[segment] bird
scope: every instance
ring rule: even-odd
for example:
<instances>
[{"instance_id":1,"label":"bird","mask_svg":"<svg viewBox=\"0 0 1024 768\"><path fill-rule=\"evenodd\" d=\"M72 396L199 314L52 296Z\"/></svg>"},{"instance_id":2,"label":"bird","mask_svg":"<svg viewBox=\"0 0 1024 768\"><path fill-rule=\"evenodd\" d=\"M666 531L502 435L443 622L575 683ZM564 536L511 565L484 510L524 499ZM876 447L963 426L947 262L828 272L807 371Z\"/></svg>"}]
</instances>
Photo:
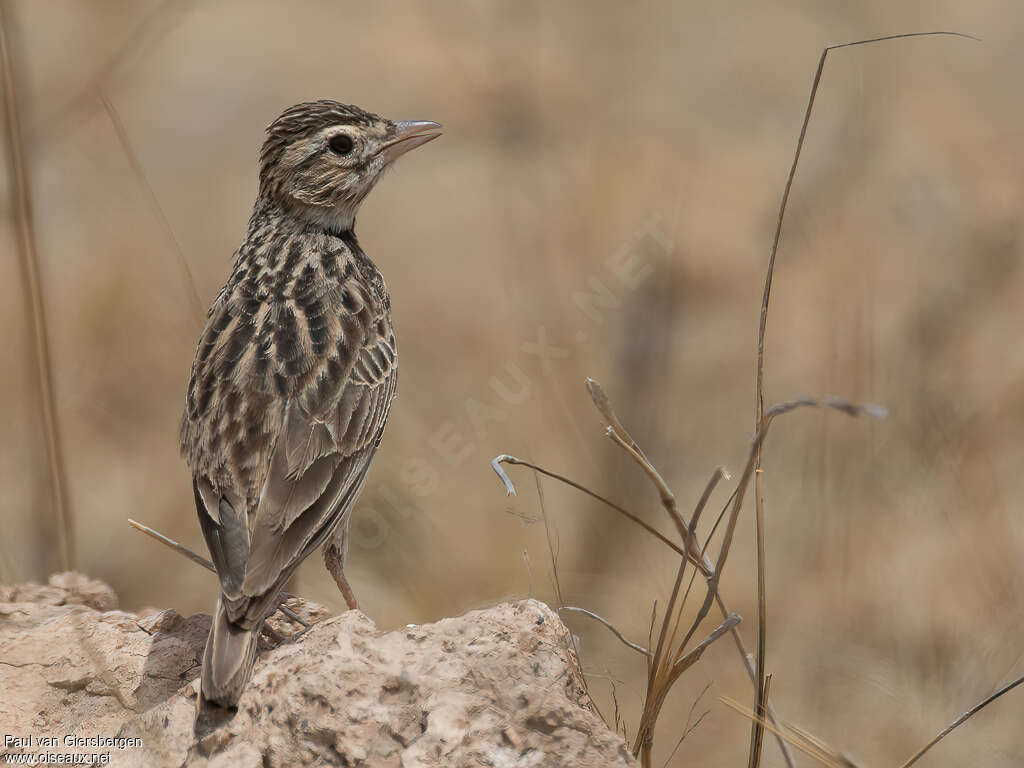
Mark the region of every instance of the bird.
<instances>
[{"instance_id":1,"label":"bird","mask_svg":"<svg viewBox=\"0 0 1024 768\"><path fill-rule=\"evenodd\" d=\"M232 270L207 313L191 369L180 430L181 452L191 471L199 523L219 578L219 593L203 657L200 681L201 705L235 709L253 671L258 636L267 617L278 608L282 588L305 558L323 545L323 558L350 609L359 606L344 574L349 518L382 437L397 383L397 353L390 298L381 274L353 233L358 208L385 170L401 155L440 136L442 125L431 121L392 121L352 105L321 99L291 106L269 125L260 155L258 192L244 240L235 253Z\"/></svg>"}]
</instances>

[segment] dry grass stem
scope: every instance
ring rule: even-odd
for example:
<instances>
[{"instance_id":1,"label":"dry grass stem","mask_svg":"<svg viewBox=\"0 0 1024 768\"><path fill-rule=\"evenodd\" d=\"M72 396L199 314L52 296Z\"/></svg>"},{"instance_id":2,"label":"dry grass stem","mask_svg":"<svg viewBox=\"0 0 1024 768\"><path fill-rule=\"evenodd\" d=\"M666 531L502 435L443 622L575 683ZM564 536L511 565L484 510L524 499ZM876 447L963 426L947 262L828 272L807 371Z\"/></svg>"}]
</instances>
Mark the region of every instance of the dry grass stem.
<instances>
[{"instance_id":1,"label":"dry grass stem","mask_svg":"<svg viewBox=\"0 0 1024 768\"><path fill-rule=\"evenodd\" d=\"M680 674L696 662L711 643L736 626L741 622L741 618L738 614L732 613L721 624L700 643L676 661L672 668L675 675Z\"/></svg>"},{"instance_id":2,"label":"dry grass stem","mask_svg":"<svg viewBox=\"0 0 1024 768\"><path fill-rule=\"evenodd\" d=\"M901 764L900 768L909 768L928 752L935 745L951 732L987 706L1016 687L1024 683L1024 675L999 688L999 689L983 699L959 716L909 759Z\"/></svg>"},{"instance_id":3,"label":"dry grass stem","mask_svg":"<svg viewBox=\"0 0 1024 768\"><path fill-rule=\"evenodd\" d=\"M214 573L217 571L212 562L198 554L176 541L152 528L132 519L128 519L128 524L197 564ZM289 619L307 628L311 625L304 619L282 604L277 608ZM283 599L286 593L281 593Z\"/></svg>"},{"instance_id":4,"label":"dry grass stem","mask_svg":"<svg viewBox=\"0 0 1024 768\"><path fill-rule=\"evenodd\" d=\"M628 640L613 624L599 615L584 608L573 606L562 605L558 609L559 612L564 611L579 613L587 616L597 621L602 624L612 632L623 644L632 649L649 658L651 654L650 650L638 644Z\"/></svg>"},{"instance_id":5,"label":"dry grass stem","mask_svg":"<svg viewBox=\"0 0 1024 768\"><path fill-rule=\"evenodd\" d=\"M763 730L761 723L766 714L767 692L767 678L765 674L767 625L765 523L765 512L763 490L763 473L760 467L761 451L757 450L756 458L754 482L755 484L755 526L757 589L757 625L755 698L757 718L752 722L748 763L748 768L759 768L763 738Z\"/></svg>"},{"instance_id":6,"label":"dry grass stem","mask_svg":"<svg viewBox=\"0 0 1024 768\"><path fill-rule=\"evenodd\" d=\"M835 752L827 752L820 745L820 740L816 743L809 740L798 731L789 726L778 727L762 717L762 727L812 759L829 768L851 768L851 762ZM755 719L757 715L751 709L728 697L719 697L720 702L749 719Z\"/></svg>"},{"instance_id":7,"label":"dry grass stem","mask_svg":"<svg viewBox=\"0 0 1024 768\"><path fill-rule=\"evenodd\" d=\"M757 346L757 370L756 381L757 417L756 421L759 426L764 414L764 346L768 313L775 263L787 206L803 147L816 96L829 52L843 48L858 46L899 39L930 36L954 36L978 41L980 39L964 33L949 31L931 31L925 32L905 33L860 40L827 46L823 48L815 72L792 162L784 187L771 246L765 280L760 315Z\"/></svg>"},{"instance_id":8,"label":"dry grass stem","mask_svg":"<svg viewBox=\"0 0 1024 768\"><path fill-rule=\"evenodd\" d=\"M698 659L707 646L703 643L684 656L685 649L717 598L718 583L729 551L745 492L772 419L798 407L825 404L853 416L865 412L866 408L838 399L820 402L811 398L803 398L776 406L767 414L752 447L748 462L737 488L717 564L713 567L705 561L706 555L703 549L697 551L696 537L676 509L675 497L660 474L616 416L609 397L597 381L588 378L587 388L595 405L606 421L608 435L642 467L658 491L663 505L679 531L688 555L681 560L650 667L644 708L633 749L644 765L650 765L654 726L669 690L682 672ZM678 613L686 601L678 599L686 564L689 559L710 572L705 600L682 640L677 643ZM692 517L698 518L720 476L716 472ZM729 614L711 639L733 628L740 618ZM756 680L757 702L759 709L767 710L763 684L759 675ZM752 750L752 760L759 760L760 738L756 737L757 750Z\"/></svg>"},{"instance_id":9,"label":"dry grass stem","mask_svg":"<svg viewBox=\"0 0 1024 768\"><path fill-rule=\"evenodd\" d=\"M494 458L491 463L492 468L504 484L507 495L517 495L514 484L501 466L502 463L524 466L576 489L597 500L619 513L639 526L678 554L685 555L684 550L637 516L617 504L586 487L564 476L522 459L507 454L503 454Z\"/></svg>"},{"instance_id":10,"label":"dry grass stem","mask_svg":"<svg viewBox=\"0 0 1024 768\"><path fill-rule=\"evenodd\" d=\"M198 554L176 541L152 528L130 518L127 521L132 527L156 540L196 563L210 572L216 573L215 567L211 561Z\"/></svg>"},{"instance_id":11,"label":"dry grass stem","mask_svg":"<svg viewBox=\"0 0 1024 768\"><path fill-rule=\"evenodd\" d=\"M710 710L705 710L697 719L691 723L697 705L710 688L711 684L707 683L695 699L689 710L683 732L672 751L664 763L663 768L667 768L672 759L687 736L697 728L710 713Z\"/></svg>"},{"instance_id":12,"label":"dry grass stem","mask_svg":"<svg viewBox=\"0 0 1024 768\"><path fill-rule=\"evenodd\" d=\"M94 76L84 86L77 90L73 98L54 108L41 119L37 130L33 131L32 141L36 144L42 144L53 140L55 136L67 132L69 124L81 123L95 109L97 96L107 88L120 72L132 71L134 65L142 58L158 48L161 40L169 34L199 4L199 0L164 0L136 26L129 38Z\"/></svg>"},{"instance_id":13,"label":"dry grass stem","mask_svg":"<svg viewBox=\"0 0 1024 768\"><path fill-rule=\"evenodd\" d=\"M824 405L851 416L865 414L880 416L884 411L877 406L855 404L840 398L827 398L820 401L809 397L804 397L774 406L767 415L763 426L753 443L748 463L733 499L733 508L717 564L712 567L703 549L695 553L696 543L687 526L682 526L685 540L692 543L688 546L690 556L709 578L709 590L697 618L682 643L684 647L708 612L712 600L721 601L717 587L731 543L736 521L749 480L772 418L800 407ZM587 386L595 405L608 424L609 434L641 464L658 489L672 520L682 519L675 510L674 495L614 413L610 400L598 382L588 378ZM717 472L694 513L697 517L718 480ZM672 612L682 573L680 568L668 613ZM758 688L760 702L764 693ZM660 654L656 649L655 658ZM723 613L727 614L722 603Z\"/></svg>"},{"instance_id":14,"label":"dry grass stem","mask_svg":"<svg viewBox=\"0 0 1024 768\"><path fill-rule=\"evenodd\" d=\"M707 544L718 527L718 523L727 512L731 503L735 499L736 491L731 494L705 544L694 557L692 553L688 555L684 550L637 516L615 503L580 484L559 474L550 471L538 465L510 455L503 454L494 458L491 463L492 468L501 480L508 495L516 495L515 486L501 465L505 463L527 467L576 489L601 502L633 522L660 541L681 557L686 555L696 564L705 578L709 578L716 568L706 554ZM730 632L752 684L756 681L754 667L736 626L732 626ZM794 768L795 762L792 753L784 740L776 738L788 768ZM712 489L722 479L729 475L720 468L713 473L707 485ZM727 620L730 614L716 587L715 600L723 618ZM707 487L695 510L695 516L699 517L709 498L711 492ZM652 615L647 647L653 646L653 634L656 616ZM777 722L777 716L770 700L768 713L773 723ZM648 677L651 673L651 664L648 660ZM675 621L678 626L678 613Z\"/></svg>"},{"instance_id":15,"label":"dry grass stem","mask_svg":"<svg viewBox=\"0 0 1024 768\"><path fill-rule=\"evenodd\" d=\"M557 547L553 539L549 520L546 510L545 501L539 475L535 473L534 477L537 490L539 503L549 551L552 563L552 575L557 599L560 606L564 604L561 588L557 562L558 556Z\"/></svg>"},{"instance_id":16,"label":"dry grass stem","mask_svg":"<svg viewBox=\"0 0 1024 768\"><path fill-rule=\"evenodd\" d=\"M194 276L179 242L133 147L122 120L113 103L105 94L101 94L101 100L135 175L146 194L147 203L158 221L165 238L174 253L182 275L182 280L189 298L192 319L197 328L201 328L205 315L195 282Z\"/></svg>"},{"instance_id":17,"label":"dry grass stem","mask_svg":"<svg viewBox=\"0 0 1024 768\"><path fill-rule=\"evenodd\" d=\"M677 509L674 495L660 474L616 416L609 399L598 381L592 378L587 378L586 387L596 407L605 419L607 424L607 435L630 454L648 476L658 492L663 505L685 544L690 545L690 536L682 517Z\"/></svg>"},{"instance_id":18,"label":"dry grass stem","mask_svg":"<svg viewBox=\"0 0 1024 768\"><path fill-rule=\"evenodd\" d=\"M755 433L762 429L764 417L764 351L768 312L776 258L789 199L826 60L830 51L845 48L898 39L928 36L955 36L978 40L972 36L957 32L933 31L891 35L827 46L822 50L815 73L790 169L784 186L771 245L764 284L757 340L756 373L756 402ZM767 632L764 559L765 517L761 471L761 455L759 447L756 455L755 470L757 474L755 485L758 603L757 681L754 705L759 708L764 700L766 636ZM761 717L754 719L752 727L748 768L757 768L759 761L761 733ZM764 715L763 711L758 708L758 715Z\"/></svg>"},{"instance_id":19,"label":"dry grass stem","mask_svg":"<svg viewBox=\"0 0 1024 768\"><path fill-rule=\"evenodd\" d=\"M564 603L558 570L558 546L552 535L549 517L546 510L545 499L539 473L535 471L534 476L548 548L552 564L552 576L559 608L564 607ZM603 715L590 692L586 676L581 675L582 683L586 694L595 710L604 719ZM570 632L571 649L577 660L581 657L576 636Z\"/></svg>"},{"instance_id":20,"label":"dry grass stem","mask_svg":"<svg viewBox=\"0 0 1024 768\"><path fill-rule=\"evenodd\" d=\"M0 4L0 59L2 63L9 159L14 179L14 197L19 248L30 306L30 319L33 335L43 428L47 452L51 494L57 522L56 528L61 569L72 570L75 560L71 512L68 498L65 464L58 426L52 366L52 357L42 293L30 190L22 130L22 121L17 96L8 37L9 19L5 5Z\"/></svg>"}]
</instances>

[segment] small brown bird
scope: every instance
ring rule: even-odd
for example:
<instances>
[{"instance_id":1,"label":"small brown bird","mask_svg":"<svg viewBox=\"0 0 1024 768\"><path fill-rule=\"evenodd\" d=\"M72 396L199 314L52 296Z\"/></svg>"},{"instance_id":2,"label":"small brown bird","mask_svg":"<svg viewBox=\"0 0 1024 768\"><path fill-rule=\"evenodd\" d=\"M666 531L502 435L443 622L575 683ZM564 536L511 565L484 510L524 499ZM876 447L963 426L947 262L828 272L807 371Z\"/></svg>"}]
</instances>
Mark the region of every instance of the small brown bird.
<instances>
[{"instance_id":1,"label":"small brown bird","mask_svg":"<svg viewBox=\"0 0 1024 768\"><path fill-rule=\"evenodd\" d=\"M201 679L202 700L226 707L235 706L252 672L258 634L266 618L277 608L280 591L300 563L325 542L324 560L351 608L357 603L343 573L350 509L361 490L382 435L396 386L397 361L389 298L381 274L362 250L353 231L357 209L385 169L399 156L439 136L441 126L433 122L393 122L350 105L325 100L292 106L269 126L260 157L259 191L244 242L236 253L232 273L209 311L192 368L181 429L181 450L191 469L199 521L220 581L220 593L204 655Z\"/></svg>"}]
</instances>

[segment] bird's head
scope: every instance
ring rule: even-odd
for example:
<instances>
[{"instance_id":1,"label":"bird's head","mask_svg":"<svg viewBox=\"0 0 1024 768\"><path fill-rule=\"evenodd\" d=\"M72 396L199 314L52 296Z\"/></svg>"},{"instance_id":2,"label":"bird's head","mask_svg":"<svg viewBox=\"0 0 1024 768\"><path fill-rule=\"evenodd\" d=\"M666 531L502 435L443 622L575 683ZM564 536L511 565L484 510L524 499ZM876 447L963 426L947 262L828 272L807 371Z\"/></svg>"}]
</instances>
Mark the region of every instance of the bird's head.
<instances>
[{"instance_id":1,"label":"bird's head","mask_svg":"<svg viewBox=\"0 0 1024 768\"><path fill-rule=\"evenodd\" d=\"M403 154L441 135L441 125L427 121L391 121L353 106L327 100L297 104L286 110L268 128L260 159L260 197L268 197L285 208L335 231L344 231L352 227L359 206L385 169Z\"/></svg>"}]
</instances>

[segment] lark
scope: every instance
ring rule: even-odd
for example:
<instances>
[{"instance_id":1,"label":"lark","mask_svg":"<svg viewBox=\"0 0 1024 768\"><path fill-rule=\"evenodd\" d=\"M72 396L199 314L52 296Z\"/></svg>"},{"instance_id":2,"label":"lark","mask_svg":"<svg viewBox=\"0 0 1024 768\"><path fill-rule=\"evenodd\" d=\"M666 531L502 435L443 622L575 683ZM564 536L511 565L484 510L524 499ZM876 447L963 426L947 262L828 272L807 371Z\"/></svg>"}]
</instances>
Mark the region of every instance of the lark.
<instances>
[{"instance_id":1,"label":"lark","mask_svg":"<svg viewBox=\"0 0 1024 768\"><path fill-rule=\"evenodd\" d=\"M397 381L396 343L390 316L390 299L380 272L362 249L353 231L357 210L384 171L402 154L439 136L441 125L425 121L393 122L354 106L326 100L293 105L269 126L260 157L258 194L244 241L235 254L232 272L209 310L193 364L181 429L181 451L191 469L199 520L221 587L200 672L202 701L221 707L235 707L252 673L258 635L266 618L277 608L280 590L302 561L324 544L324 560L350 608L358 605L344 574L349 518L382 437Z\"/></svg>"}]
</instances>

